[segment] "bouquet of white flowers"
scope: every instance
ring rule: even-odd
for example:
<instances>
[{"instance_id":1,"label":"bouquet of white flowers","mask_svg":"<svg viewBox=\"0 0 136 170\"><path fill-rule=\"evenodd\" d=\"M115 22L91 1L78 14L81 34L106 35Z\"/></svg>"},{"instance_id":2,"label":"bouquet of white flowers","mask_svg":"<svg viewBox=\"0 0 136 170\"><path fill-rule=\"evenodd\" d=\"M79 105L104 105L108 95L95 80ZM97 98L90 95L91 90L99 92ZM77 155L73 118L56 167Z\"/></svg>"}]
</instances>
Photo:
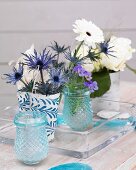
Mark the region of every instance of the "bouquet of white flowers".
<instances>
[{"instance_id":1,"label":"bouquet of white flowers","mask_svg":"<svg viewBox=\"0 0 136 170\"><path fill-rule=\"evenodd\" d=\"M77 57L81 58L85 57L86 59L83 66L87 71L93 72L93 80L97 81L99 89L99 90L92 94L92 97L97 97L102 96L105 92L109 90L110 88L111 83L109 74L114 72L123 71L126 65L126 62L132 58L132 54L136 51L131 46L131 40L127 38L117 37L113 36L107 37L105 38L102 30L93 23L84 19L80 19L82 20L76 20L74 26L73 24L74 29L73 30L78 36L77 35L76 40L81 48L78 50Z\"/></svg>"}]
</instances>

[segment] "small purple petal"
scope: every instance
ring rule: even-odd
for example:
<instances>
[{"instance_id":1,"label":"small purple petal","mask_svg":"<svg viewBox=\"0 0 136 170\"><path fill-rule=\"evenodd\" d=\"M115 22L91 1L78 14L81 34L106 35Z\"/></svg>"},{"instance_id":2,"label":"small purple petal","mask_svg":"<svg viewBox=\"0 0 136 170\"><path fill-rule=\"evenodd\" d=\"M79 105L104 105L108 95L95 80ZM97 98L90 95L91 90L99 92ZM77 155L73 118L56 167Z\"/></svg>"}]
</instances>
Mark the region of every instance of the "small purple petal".
<instances>
[{"instance_id":1,"label":"small purple petal","mask_svg":"<svg viewBox=\"0 0 136 170\"><path fill-rule=\"evenodd\" d=\"M73 71L77 73L79 73L77 74L81 77L87 77L90 81L91 77L91 73L85 70L81 65L78 65L74 67Z\"/></svg>"},{"instance_id":2,"label":"small purple petal","mask_svg":"<svg viewBox=\"0 0 136 170\"><path fill-rule=\"evenodd\" d=\"M82 68L83 69L81 65L78 65L74 67L73 70L74 72L79 73L81 70L82 72Z\"/></svg>"},{"instance_id":3,"label":"small purple petal","mask_svg":"<svg viewBox=\"0 0 136 170\"><path fill-rule=\"evenodd\" d=\"M91 79L91 81L85 82L84 83L85 86L89 88L91 93L92 93L97 90L98 90L97 82L95 80L94 83Z\"/></svg>"}]
</instances>

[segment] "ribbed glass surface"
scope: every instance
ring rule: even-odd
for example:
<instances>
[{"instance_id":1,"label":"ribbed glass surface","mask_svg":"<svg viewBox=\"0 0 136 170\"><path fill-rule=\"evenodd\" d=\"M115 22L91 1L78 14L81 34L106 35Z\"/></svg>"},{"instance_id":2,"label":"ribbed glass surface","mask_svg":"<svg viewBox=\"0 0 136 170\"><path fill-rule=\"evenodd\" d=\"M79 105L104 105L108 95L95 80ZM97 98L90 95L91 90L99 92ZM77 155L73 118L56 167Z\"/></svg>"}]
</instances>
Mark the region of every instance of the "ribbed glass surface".
<instances>
[{"instance_id":1,"label":"ribbed glass surface","mask_svg":"<svg viewBox=\"0 0 136 170\"><path fill-rule=\"evenodd\" d=\"M46 123L45 116L38 114L37 117L35 113L34 116L31 116L30 110L28 114L27 112L24 113L19 113L15 116L15 120L14 120L16 127L16 132L15 147L15 151L18 159L23 162L27 164L36 164L38 163L46 157L48 152L48 141L46 129Z\"/></svg>"},{"instance_id":2,"label":"ribbed glass surface","mask_svg":"<svg viewBox=\"0 0 136 170\"><path fill-rule=\"evenodd\" d=\"M64 92L64 102L63 115L64 119L68 126L69 126L74 130L79 131L83 131L89 129L91 126L92 128L92 123L93 113L90 98L90 93L87 91L81 90L80 93L75 91L72 93L70 93L67 91Z\"/></svg>"}]
</instances>

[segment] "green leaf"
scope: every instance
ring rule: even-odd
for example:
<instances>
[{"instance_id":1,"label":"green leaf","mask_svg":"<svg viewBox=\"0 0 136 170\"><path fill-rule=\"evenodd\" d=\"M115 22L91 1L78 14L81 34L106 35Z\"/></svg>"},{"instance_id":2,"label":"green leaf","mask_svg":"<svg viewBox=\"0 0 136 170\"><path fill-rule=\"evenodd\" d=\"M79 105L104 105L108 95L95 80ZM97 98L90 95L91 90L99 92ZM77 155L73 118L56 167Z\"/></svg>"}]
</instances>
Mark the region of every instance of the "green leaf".
<instances>
[{"instance_id":1,"label":"green leaf","mask_svg":"<svg viewBox=\"0 0 136 170\"><path fill-rule=\"evenodd\" d=\"M32 92L34 84L34 80L32 80L27 84L25 84L27 85L18 91L25 92Z\"/></svg>"},{"instance_id":2,"label":"green leaf","mask_svg":"<svg viewBox=\"0 0 136 170\"><path fill-rule=\"evenodd\" d=\"M111 84L110 76L109 72L105 69L104 69L100 72L96 72L92 74L93 80L93 81L97 81L98 85L98 87L99 89L90 95L91 98L100 97L106 93L110 88Z\"/></svg>"}]
</instances>

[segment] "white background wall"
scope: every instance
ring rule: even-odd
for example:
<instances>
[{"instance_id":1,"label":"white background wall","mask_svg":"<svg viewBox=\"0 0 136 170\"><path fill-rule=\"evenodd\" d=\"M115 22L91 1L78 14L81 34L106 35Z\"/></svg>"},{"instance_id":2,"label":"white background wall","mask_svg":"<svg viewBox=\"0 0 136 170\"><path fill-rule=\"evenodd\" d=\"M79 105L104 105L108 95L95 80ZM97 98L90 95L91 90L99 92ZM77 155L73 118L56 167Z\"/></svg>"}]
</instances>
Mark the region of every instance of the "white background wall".
<instances>
[{"instance_id":1,"label":"white background wall","mask_svg":"<svg viewBox=\"0 0 136 170\"><path fill-rule=\"evenodd\" d=\"M52 41L55 40L61 43L69 44L73 43L74 37L75 35L72 31L72 25L76 19L81 18L85 18L94 22L100 27L104 29L105 33L114 34L118 36L128 37L128 38L132 39L133 45L136 49L136 22L135 18L136 14L136 0L0 0L0 72L1 74L9 71L7 64L9 60L13 60L19 57L21 52L25 52L25 50L29 48L33 42L38 50L42 49ZM0 96L11 95L15 93L15 89L1 80L0 81ZM136 81L136 75L135 75L126 69L127 71L121 73L121 80ZM136 68L136 54L132 61L128 62Z\"/></svg>"}]
</instances>

